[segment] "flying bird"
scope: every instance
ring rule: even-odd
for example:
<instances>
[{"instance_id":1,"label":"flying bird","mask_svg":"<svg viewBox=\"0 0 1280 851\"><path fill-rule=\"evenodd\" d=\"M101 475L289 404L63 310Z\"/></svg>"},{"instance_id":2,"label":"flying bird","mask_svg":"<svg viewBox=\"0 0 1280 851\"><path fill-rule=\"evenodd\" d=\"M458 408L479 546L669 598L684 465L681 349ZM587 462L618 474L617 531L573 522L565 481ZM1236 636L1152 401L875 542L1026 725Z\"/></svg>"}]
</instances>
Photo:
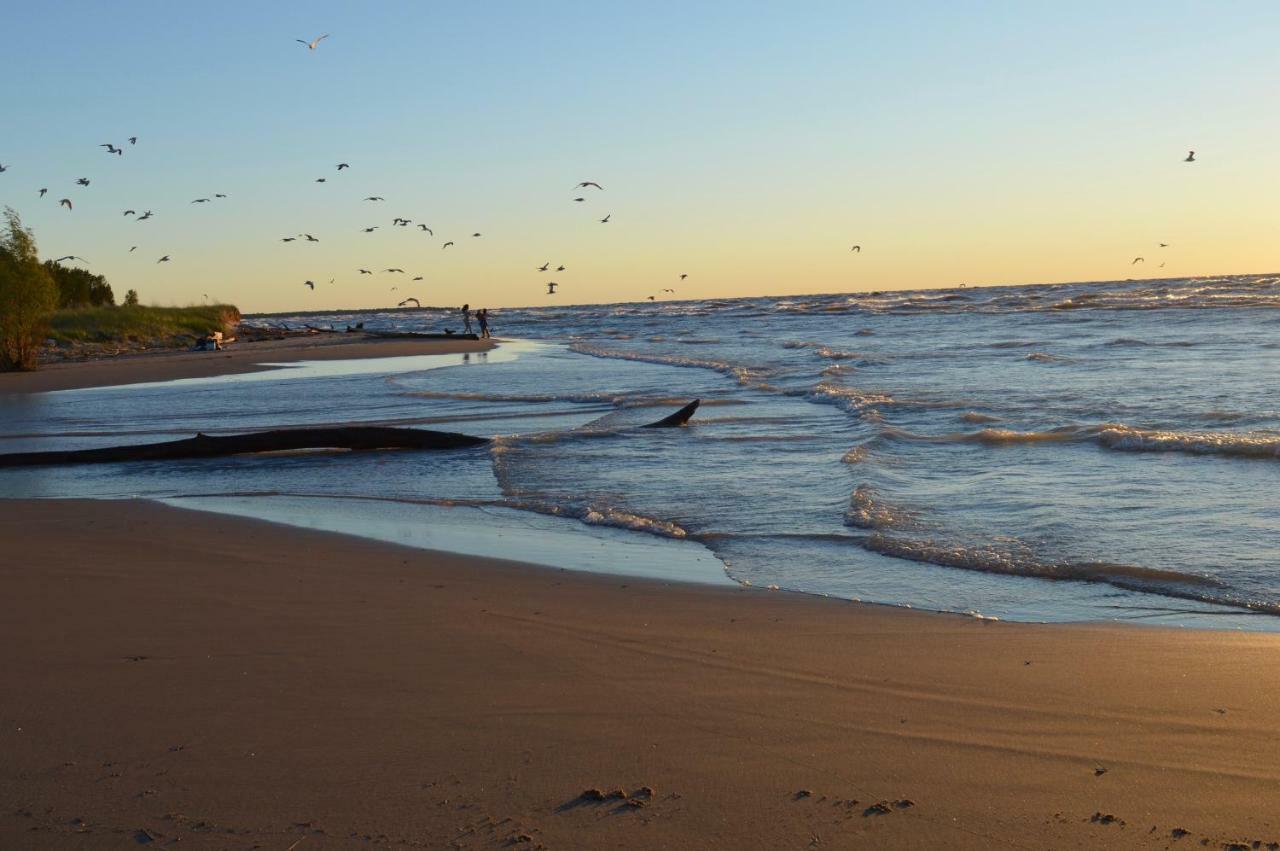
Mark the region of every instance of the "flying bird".
<instances>
[{"instance_id":1,"label":"flying bird","mask_svg":"<svg viewBox=\"0 0 1280 851\"><path fill-rule=\"evenodd\" d=\"M135 211L131 209L129 210L123 211L122 215L126 216L131 215L136 215L136 211Z\"/></svg>"},{"instance_id":2,"label":"flying bird","mask_svg":"<svg viewBox=\"0 0 1280 851\"><path fill-rule=\"evenodd\" d=\"M39 197L44 197L44 195L48 192L47 188L41 188L39 191Z\"/></svg>"},{"instance_id":3,"label":"flying bird","mask_svg":"<svg viewBox=\"0 0 1280 851\"><path fill-rule=\"evenodd\" d=\"M0 173L4 173L3 172L8 170L8 166L2 165L4 164L0 164Z\"/></svg>"},{"instance_id":4,"label":"flying bird","mask_svg":"<svg viewBox=\"0 0 1280 851\"><path fill-rule=\"evenodd\" d=\"M683 273L679 276L681 281L688 277L687 273Z\"/></svg>"},{"instance_id":5,"label":"flying bird","mask_svg":"<svg viewBox=\"0 0 1280 851\"><path fill-rule=\"evenodd\" d=\"M199 198L189 202L193 204L200 203L207 203L212 200L209 198Z\"/></svg>"},{"instance_id":6,"label":"flying bird","mask_svg":"<svg viewBox=\"0 0 1280 851\"><path fill-rule=\"evenodd\" d=\"M861 249L861 245L853 245L851 248L851 252L855 252L860 253Z\"/></svg>"},{"instance_id":7,"label":"flying bird","mask_svg":"<svg viewBox=\"0 0 1280 851\"><path fill-rule=\"evenodd\" d=\"M129 249L129 253L131 253L136 250L137 246L135 246L137 245L133 246Z\"/></svg>"},{"instance_id":8,"label":"flying bird","mask_svg":"<svg viewBox=\"0 0 1280 851\"><path fill-rule=\"evenodd\" d=\"M1169 247L1167 246L1170 244L1163 243L1159 243L1159 248Z\"/></svg>"},{"instance_id":9,"label":"flying bird","mask_svg":"<svg viewBox=\"0 0 1280 851\"><path fill-rule=\"evenodd\" d=\"M537 271L544 272L548 270L550 264L548 262L541 266L537 268Z\"/></svg>"},{"instance_id":10,"label":"flying bird","mask_svg":"<svg viewBox=\"0 0 1280 851\"><path fill-rule=\"evenodd\" d=\"M310 42L300 39L295 39L295 41L303 44L313 51L317 48L319 42L328 37L329 37L329 34L325 34L316 38Z\"/></svg>"},{"instance_id":11,"label":"flying bird","mask_svg":"<svg viewBox=\"0 0 1280 851\"><path fill-rule=\"evenodd\" d=\"M86 186L86 187L90 185L90 180L83 177L76 180L76 184L79 185Z\"/></svg>"},{"instance_id":12,"label":"flying bird","mask_svg":"<svg viewBox=\"0 0 1280 851\"><path fill-rule=\"evenodd\" d=\"M314 291L315 287L314 281L309 280L305 280L303 285L308 287Z\"/></svg>"},{"instance_id":13,"label":"flying bird","mask_svg":"<svg viewBox=\"0 0 1280 851\"><path fill-rule=\"evenodd\" d=\"M478 232L472 234L473 239L474 238L478 238L482 236L482 234Z\"/></svg>"},{"instance_id":14,"label":"flying bird","mask_svg":"<svg viewBox=\"0 0 1280 851\"><path fill-rule=\"evenodd\" d=\"M584 202L586 198L582 197L578 197L573 199L576 202Z\"/></svg>"},{"instance_id":15,"label":"flying bird","mask_svg":"<svg viewBox=\"0 0 1280 851\"><path fill-rule=\"evenodd\" d=\"M386 273L404 273L404 270L399 268L388 268L383 270Z\"/></svg>"},{"instance_id":16,"label":"flying bird","mask_svg":"<svg viewBox=\"0 0 1280 851\"><path fill-rule=\"evenodd\" d=\"M74 208L70 199L65 198L60 200L59 204L64 206L71 210Z\"/></svg>"},{"instance_id":17,"label":"flying bird","mask_svg":"<svg viewBox=\"0 0 1280 851\"><path fill-rule=\"evenodd\" d=\"M555 282L547 282L547 294L555 294L558 284Z\"/></svg>"},{"instance_id":18,"label":"flying bird","mask_svg":"<svg viewBox=\"0 0 1280 851\"><path fill-rule=\"evenodd\" d=\"M363 232L367 233L371 233L376 230L379 226L375 226L371 227L363 228Z\"/></svg>"},{"instance_id":19,"label":"flying bird","mask_svg":"<svg viewBox=\"0 0 1280 851\"><path fill-rule=\"evenodd\" d=\"M314 181L317 183L323 183L327 182L327 178L319 178Z\"/></svg>"},{"instance_id":20,"label":"flying bird","mask_svg":"<svg viewBox=\"0 0 1280 851\"><path fill-rule=\"evenodd\" d=\"M442 245L442 250L454 245L454 241L450 241L445 243Z\"/></svg>"},{"instance_id":21,"label":"flying bird","mask_svg":"<svg viewBox=\"0 0 1280 851\"><path fill-rule=\"evenodd\" d=\"M166 255L157 260L157 263L169 262L170 260L170 255Z\"/></svg>"},{"instance_id":22,"label":"flying bird","mask_svg":"<svg viewBox=\"0 0 1280 851\"><path fill-rule=\"evenodd\" d=\"M424 224L419 224L418 227L424 232L426 232L434 236L434 233L431 228Z\"/></svg>"},{"instance_id":23,"label":"flying bird","mask_svg":"<svg viewBox=\"0 0 1280 851\"><path fill-rule=\"evenodd\" d=\"M65 260L77 260L86 263L90 262L84 259L84 258L73 255L68 255L63 257L58 258L53 261L55 263L60 263Z\"/></svg>"},{"instance_id":24,"label":"flying bird","mask_svg":"<svg viewBox=\"0 0 1280 851\"><path fill-rule=\"evenodd\" d=\"M558 266L556 270L557 272L561 272L566 270L566 268L563 264Z\"/></svg>"},{"instance_id":25,"label":"flying bird","mask_svg":"<svg viewBox=\"0 0 1280 851\"><path fill-rule=\"evenodd\" d=\"M128 140L131 145L136 145L137 139L136 135L128 138Z\"/></svg>"},{"instance_id":26,"label":"flying bird","mask_svg":"<svg viewBox=\"0 0 1280 851\"><path fill-rule=\"evenodd\" d=\"M107 152L110 154L122 154L122 149L116 147L110 143L103 143L98 146L107 148Z\"/></svg>"},{"instance_id":27,"label":"flying bird","mask_svg":"<svg viewBox=\"0 0 1280 851\"><path fill-rule=\"evenodd\" d=\"M281 238L282 243L283 242L291 242L296 240L296 237L289 237L285 238Z\"/></svg>"},{"instance_id":28,"label":"flying bird","mask_svg":"<svg viewBox=\"0 0 1280 851\"><path fill-rule=\"evenodd\" d=\"M143 215L138 217L135 221L143 221L153 217L153 213L149 210L146 210Z\"/></svg>"},{"instance_id":29,"label":"flying bird","mask_svg":"<svg viewBox=\"0 0 1280 851\"><path fill-rule=\"evenodd\" d=\"M338 171L345 169L350 167L348 163L339 163L336 167Z\"/></svg>"},{"instance_id":30,"label":"flying bird","mask_svg":"<svg viewBox=\"0 0 1280 851\"><path fill-rule=\"evenodd\" d=\"M1135 257L1131 263L1132 266L1140 262L1145 262L1145 258L1141 257Z\"/></svg>"},{"instance_id":31,"label":"flying bird","mask_svg":"<svg viewBox=\"0 0 1280 851\"><path fill-rule=\"evenodd\" d=\"M405 224L409 223L409 220L398 217L394 217L393 220L393 226L401 226Z\"/></svg>"},{"instance_id":32,"label":"flying bird","mask_svg":"<svg viewBox=\"0 0 1280 851\"><path fill-rule=\"evenodd\" d=\"M416 298L410 297L402 301L397 305L400 307L405 307L408 303L412 301L416 307L421 307L420 301Z\"/></svg>"},{"instance_id":33,"label":"flying bird","mask_svg":"<svg viewBox=\"0 0 1280 851\"><path fill-rule=\"evenodd\" d=\"M424 280L424 276L417 276L412 279L414 281L420 281Z\"/></svg>"},{"instance_id":34,"label":"flying bird","mask_svg":"<svg viewBox=\"0 0 1280 851\"><path fill-rule=\"evenodd\" d=\"M674 293L676 291L673 289L667 288L663 288L662 292L670 293Z\"/></svg>"},{"instance_id":35,"label":"flying bird","mask_svg":"<svg viewBox=\"0 0 1280 851\"><path fill-rule=\"evenodd\" d=\"M599 221L602 223L609 223L611 217L611 213L607 214L604 218Z\"/></svg>"},{"instance_id":36,"label":"flying bird","mask_svg":"<svg viewBox=\"0 0 1280 851\"><path fill-rule=\"evenodd\" d=\"M646 298L651 301L657 300L656 299L656 297L652 295L651 295Z\"/></svg>"},{"instance_id":37,"label":"flying bird","mask_svg":"<svg viewBox=\"0 0 1280 851\"><path fill-rule=\"evenodd\" d=\"M306 239L307 241L314 242L319 242L319 240L313 236L309 234L302 234Z\"/></svg>"},{"instance_id":38,"label":"flying bird","mask_svg":"<svg viewBox=\"0 0 1280 851\"><path fill-rule=\"evenodd\" d=\"M592 181L585 181L578 184L575 188L595 187L600 190L604 188L597 183Z\"/></svg>"},{"instance_id":39,"label":"flying bird","mask_svg":"<svg viewBox=\"0 0 1280 851\"><path fill-rule=\"evenodd\" d=\"M380 196L369 196L363 200L370 201L385 201L385 198Z\"/></svg>"},{"instance_id":40,"label":"flying bird","mask_svg":"<svg viewBox=\"0 0 1280 851\"><path fill-rule=\"evenodd\" d=\"M360 274L371 275L374 273L370 270L364 269L365 268L360 268L359 270Z\"/></svg>"},{"instance_id":41,"label":"flying bird","mask_svg":"<svg viewBox=\"0 0 1280 851\"><path fill-rule=\"evenodd\" d=\"M215 192L214 198L219 199L224 199L228 197L226 194L216 193Z\"/></svg>"},{"instance_id":42,"label":"flying bird","mask_svg":"<svg viewBox=\"0 0 1280 851\"><path fill-rule=\"evenodd\" d=\"M1188 154L1184 161L1185 162L1195 162L1195 151L1193 150L1188 152Z\"/></svg>"}]
</instances>

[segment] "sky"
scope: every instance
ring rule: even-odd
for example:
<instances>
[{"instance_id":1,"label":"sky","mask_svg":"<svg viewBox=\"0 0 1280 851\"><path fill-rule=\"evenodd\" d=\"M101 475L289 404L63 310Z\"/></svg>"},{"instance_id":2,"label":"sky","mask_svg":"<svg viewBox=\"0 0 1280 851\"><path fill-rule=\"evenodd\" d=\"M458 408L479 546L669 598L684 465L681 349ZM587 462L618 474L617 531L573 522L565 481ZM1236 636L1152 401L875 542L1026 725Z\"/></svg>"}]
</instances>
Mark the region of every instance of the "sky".
<instances>
[{"instance_id":1,"label":"sky","mask_svg":"<svg viewBox=\"0 0 1280 851\"><path fill-rule=\"evenodd\" d=\"M131 287L152 305L231 302L247 312L391 306L409 295L431 305L511 306L771 295L1280 271L1280 51L1280 2L814 2L806 3L700 2L281 3L61 2L9 4L0 35L4 96L0 101L0 198L34 230L43 257L76 254L109 279L119 299ZM297 43L328 32L315 51ZM154 211L145 223L121 213Z\"/></svg>"}]
</instances>

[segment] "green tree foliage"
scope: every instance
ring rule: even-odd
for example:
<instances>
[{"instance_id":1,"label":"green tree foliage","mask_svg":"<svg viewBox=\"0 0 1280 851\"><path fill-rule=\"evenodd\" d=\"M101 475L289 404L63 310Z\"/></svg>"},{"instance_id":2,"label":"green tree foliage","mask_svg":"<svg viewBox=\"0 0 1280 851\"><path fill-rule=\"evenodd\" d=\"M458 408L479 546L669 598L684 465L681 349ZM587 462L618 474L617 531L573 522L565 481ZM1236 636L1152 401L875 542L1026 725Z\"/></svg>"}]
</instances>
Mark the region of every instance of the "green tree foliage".
<instances>
[{"instance_id":1,"label":"green tree foliage","mask_svg":"<svg viewBox=\"0 0 1280 851\"><path fill-rule=\"evenodd\" d=\"M102 275L94 274L80 268L62 266L52 261L45 261L44 266L56 284L59 292L59 307L64 308L89 306L115 305L114 296L111 286Z\"/></svg>"},{"instance_id":2,"label":"green tree foliage","mask_svg":"<svg viewBox=\"0 0 1280 851\"><path fill-rule=\"evenodd\" d=\"M124 301L124 306L137 306L139 302L137 292L134 288L127 291Z\"/></svg>"},{"instance_id":3,"label":"green tree foliage","mask_svg":"<svg viewBox=\"0 0 1280 851\"><path fill-rule=\"evenodd\" d=\"M58 289L49 273L39 261L34 236L30 230L24 228L16 211L6 207L4 213L5 225L0 231L0 369L34 369L39 345L45 334L49 318L58 305Z\"/></svg>"}]
</instances>

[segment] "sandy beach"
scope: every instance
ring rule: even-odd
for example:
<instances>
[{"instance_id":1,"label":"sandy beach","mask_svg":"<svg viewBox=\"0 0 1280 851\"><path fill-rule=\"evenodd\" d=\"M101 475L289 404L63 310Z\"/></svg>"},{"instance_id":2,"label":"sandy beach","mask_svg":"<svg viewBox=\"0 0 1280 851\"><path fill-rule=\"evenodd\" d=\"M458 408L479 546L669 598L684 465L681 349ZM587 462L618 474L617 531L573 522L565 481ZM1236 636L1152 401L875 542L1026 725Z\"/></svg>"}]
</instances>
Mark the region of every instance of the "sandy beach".
<instances>
[{"instance_id":1,"label":"sandy beach","mask_svg":"<svg viewBox=\"0 0 1280 851\"><path fill-rule=\"evenodd\" d=\"M321 334L252 342L241 341L229 345L220 351L184 351L165 350L84 361L48 364L33 372L0 374L0 395L10 393L32 393L257 372L273 368L268 364L487 351L496 344L488 340L418 340L402 338L381 338L360 333L346 334Z\"/></svg>"},{"instance_id":2,"label":"sandy beach","mask_svg":"<svg viewBox=\"0 0 1280 851\"><path fill-rule=\"evenodd\" d=\"M1280 842L1276 638L1264 635L1134 628L996 623L757 590L725 590L595 576L419 550L137 501L6 501L0 515L6 557L0 570L0 662L6 694L0 714L0 846L18 848L132 847L134 842L186 848L810 848L1062 848L1271 847Z\"/></svg>"}]
</instances>

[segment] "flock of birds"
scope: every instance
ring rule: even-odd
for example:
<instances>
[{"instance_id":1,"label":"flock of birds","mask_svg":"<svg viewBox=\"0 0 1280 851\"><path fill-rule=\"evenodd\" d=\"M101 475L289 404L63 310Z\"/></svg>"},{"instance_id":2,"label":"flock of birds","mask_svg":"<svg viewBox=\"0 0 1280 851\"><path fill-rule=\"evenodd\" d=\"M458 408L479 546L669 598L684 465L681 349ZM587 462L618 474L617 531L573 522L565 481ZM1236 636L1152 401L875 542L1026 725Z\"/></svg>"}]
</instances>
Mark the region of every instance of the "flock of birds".
<instances>
[{"instance_id":1,"label":"flock of birds","mask_svg":"<svg viewBox=\"0 0 1280 851\"><path fill-rule=\"evenodd\" d=\"M414 224L421 234L435 236L435 231L427 224L397 215L391 221L391 228L407 228ZM281 243L317 243L321 240L309 232L279 238ZM576 183L575 190L594 190L604 193L604 187L597 181L586 180ZM133 216L136 222L148 221L155 216L149 208L140 215L133 209L123 210L123 216ZM123 156L126 148L109 142L98 145L109 155ZM193 199L190 204L210 204L229 197L224 193L216 193L211 196ZM311 40L295 39L311 51L315 51L328 34L323 34ZM73 261L89 264L84 258L76 255L67 255L55 259L55 263ZM555 295L561 285L555 281L546 281L546 295ZM69 196L59 199L58 204L70 211L74 211L74 202ZM421 301L415 297L408 297L398 303L398 307L406 307L411 303L420 307ZM363 202L374 203L386 202L386 197L378 195L368 195ZM85 176L74 180L75 185L84 188L91 186L91 180ZM380 270L384 274L407 274L403 268L390 267ZM335 169L339 173L349 170L352 166L346 162L338 162ZM362 233L371 234L380 229L380 224L360 228ZM574 203L586 203L589 191L572 198ZM551 263L547 262L535 269L542 274L551 271ZM1190 150L1183 162L1194 164L1196 151ZM446 250L457 245L453 239L441 243L441 250ZM597 221L602 224L610 224L613 213L607 213ZM171 262L171 254L164 254L156 260L156 264ZM313 292L316 288L316 281L309 279L302 284ZM127 142L130 147L138 145L138 136L129 136ZM1143 256L1135 256L1129 265L1147 262ZM43 198L50 192L46 186L38 190L38 198ZM853 244L849 252L861 254L861 244ZM362 275L374 275L372 270L362 267L357 270ZM566 271L566 266L560 262L554 271L558 273ZM315 183L324 184L328 182L328 177L315 178ZM413 282L425 281L425 276L419 275L412 277ZM661 293L675 294L674 288L662 288ZM472 232L471 239L482 238L481 232ZM10 167L0 163L0 173L6 172ZM686 272L679 275L681 282L689 277ZM1170 246L1166 243L1158 243L1160 250ZM658 295L649 295L648 300L655 301ZM139 247L135 245L129 248L130 254ZM1158 268L1162 268L1166 265L1162 261Z\"/></svg>"}]
</instances>

